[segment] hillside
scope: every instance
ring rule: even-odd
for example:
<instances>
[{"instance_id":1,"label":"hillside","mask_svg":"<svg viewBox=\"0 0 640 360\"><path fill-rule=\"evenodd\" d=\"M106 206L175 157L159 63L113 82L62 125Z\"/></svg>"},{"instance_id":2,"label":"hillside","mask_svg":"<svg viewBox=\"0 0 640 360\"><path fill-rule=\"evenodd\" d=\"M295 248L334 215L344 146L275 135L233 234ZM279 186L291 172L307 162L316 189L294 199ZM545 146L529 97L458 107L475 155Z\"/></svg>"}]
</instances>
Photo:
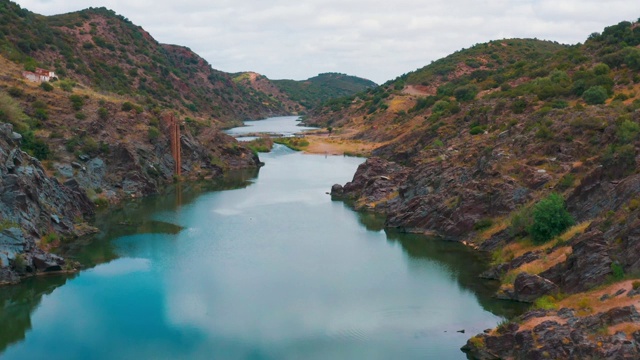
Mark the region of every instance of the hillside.
<instances>
[{"instance_id":1,"label":"hillside","mask_svg":"<svg viewBox=\"0 0 640 360\"><path fill-rule=\"evenodd\" d=\"M277 101L273 101L266 95L234 83L228 74L215 70L203 59L186 47L160 44L142 28L133 24L127 19L105 8L94 8L67 14L45 17L30 12L7 0L1 0L0 5L0 34L0 54L11 60L24 64L26 70L38 66L53 70L62 79L106 92L133 97L147 108L174 108L180 112L193 118L202 118L226 125L235 124L248 118L253 119L287 112Z\"/></svg>"},{"instance_id":2,"label":"hillside","mask_svg":"<svg viewBox=\"0 0 640 360\"><path fill-rule=\"evenodd\" d=\"M630 305L640 282L623 281L640 275L638 236L638 152L640 132L640 25L623 21L591 35L583 44L568 46L534 40L497 40L461 51L369 91L328 103L311 114L306 123L333 127L333 135L376 143L375 155L360 167L352 182L332 188L333 197L351 199L357 208L387 214L386 227L391 231L423 233L460 241L493 255L495 268L482 276L502 282L499 297L533 303L536 309L492 332L472 338L466 348L473 358L570 358L569 354L580 354L579 358L611 358L610 354L638 357L637 348L623 348L621 340L637 344L636 336L640 333L640 319L636 305ZM523 339L516 345L512 339Z\"/></svg>"},{"instance_id":3,"label":"hillside","mask_svg":"<svg viewBox=\"0 0 640 360\"><path fill-rule=\"evenodd\" d=\"M234 83L229 75L212 69L203 59L185 47L158 44L147 32L105 9L94 9L52 17L45 17L31 13L10 2L0 0L0 124L2 201L0 205L0 284L16 282L21 277L48 271L72 270L77 266L47 253L53 248L97 230L87 224L96 207L106 207L125 198L135 198L160 192L168 184L185 179L200 180L220 177L234 169L257 169L260 165L257 155L231 137L221 132L220 128L247 118L257 118L288 112L265 94ZM168 119L172 116L176 118L180 127L181 177L175 176ZM33 71L37 66L56 71L56 77L49 82L31 82L22 75L24 70Z\"/></svg>"},{"instance_id":4,"label":"hillside","mask_svg":"<svg viewBox=\"0 0 640 360\"><path fill-rule=\"evenodd\" d=\"M304 112L306 108L298 102L294 101L285 93L272 81L265 76L254 72L245 72L232 75L234 82L250 89L253 89L260 93L266 94L270 99L270 101L278 101L284 109L290 114L298 114Z\"/></svg>"},{"instance_id":5,"label":"hillside","mask_svg":"<svg viewBox=\"0 0 640 360\"><path fill-rule=\"evenodd\" d=\"M308 110L313 108L329 100L340 97L349 96L369 88L373 88L378 85L369 80L344 74L336 73L324 73L308 79L300 81L292 80L271 80L275 85L293 101L299 103Z\"/></svg>"}]
</instances>

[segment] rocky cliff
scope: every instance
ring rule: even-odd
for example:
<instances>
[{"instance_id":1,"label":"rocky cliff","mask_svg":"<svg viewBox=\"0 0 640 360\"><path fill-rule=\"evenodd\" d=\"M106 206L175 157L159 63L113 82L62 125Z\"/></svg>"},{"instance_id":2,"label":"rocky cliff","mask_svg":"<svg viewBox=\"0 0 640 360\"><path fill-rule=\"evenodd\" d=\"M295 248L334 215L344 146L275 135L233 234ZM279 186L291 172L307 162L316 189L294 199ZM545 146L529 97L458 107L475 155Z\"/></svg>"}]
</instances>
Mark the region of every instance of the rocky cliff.
<instances>
[{"instance_id":1,"label":"rocky cliff","mask_svg":"<svg viewBox=\"0 0 640 360\"><path fill-rule=\"evenodd\" d=\"M11 283L19 281L19 276L43 272L67 270L73 268L61 258L47 253L43 249L53 242L62 241L83 235L91 228L85 223L93 214L94 206L75 180L71 180L63 184L55 178L48 176L39 161L19 149L20 135L14 132L11 125L0 123L0 194L1 198L0 207L1 228L0 237L0 283Z\"/></svg>"},{"instance_id":2,"label":"rocky cliff","mask_svg":"<svg viewBox=\"0 0 640 360\"><path fill-rule=\"evenodd\" d=\"M362 164L349 184L333 186L332 196L352 200L356 208L386 214L386 228L461 241L482 251L491 252L494 267L480 276L501 281L498 298L531 303L534 309L501 329L488 331L469 341L466 348L472 357L481 359L596 358L637 358L639 325L634 297L640 282L627 281L640 275L638 231L640 178L637 174L640 142L640 102L638 98L640 61L640 28L637 23L622 22L593 35L584 43L568 48L530 40L503 40L482 44L454 54L379 87L316 110L308 122L334 126L334 133L380 144L371 159ZM605 294L600 291L605 286L619 286ZM557 199L553 209L548 206L551 198Z\"/></svg>"}]
</instances>

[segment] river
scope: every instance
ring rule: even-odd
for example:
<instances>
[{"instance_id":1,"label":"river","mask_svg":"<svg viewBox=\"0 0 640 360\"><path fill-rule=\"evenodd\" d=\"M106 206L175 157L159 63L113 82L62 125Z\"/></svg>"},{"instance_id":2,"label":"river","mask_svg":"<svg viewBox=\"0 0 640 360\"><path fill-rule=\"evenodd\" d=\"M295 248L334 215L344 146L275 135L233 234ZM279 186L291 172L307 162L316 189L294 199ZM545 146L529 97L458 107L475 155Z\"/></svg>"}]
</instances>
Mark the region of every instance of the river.
<instances>
[{"instance_id":1,"label":"river","mask_svg":"<svg viewBox=\"0 0 640 360\"><path fill-rule=\"evenodd\" d=\"M332 184L348 182L363 159L338 156L305 155L276 144L273 152L259 156L266 166L255 172L236 173L228 178L210 183L181 184L164 195L132 201L97 217L97 224L104 232L67 252L90 268L75 275L32 278L19 285L0 288L0 350L2 359L175 359L466 359L459 348L473 335L520 311L510 303L492 299L496 284L476 278L486 267L486 260L462 245L418 236L384 232L382 218L355 212L326 194ZM295 117L269 119L260 124L272 132L279 132L277 123L295 124Z\"/></svg>"}]
</instances>

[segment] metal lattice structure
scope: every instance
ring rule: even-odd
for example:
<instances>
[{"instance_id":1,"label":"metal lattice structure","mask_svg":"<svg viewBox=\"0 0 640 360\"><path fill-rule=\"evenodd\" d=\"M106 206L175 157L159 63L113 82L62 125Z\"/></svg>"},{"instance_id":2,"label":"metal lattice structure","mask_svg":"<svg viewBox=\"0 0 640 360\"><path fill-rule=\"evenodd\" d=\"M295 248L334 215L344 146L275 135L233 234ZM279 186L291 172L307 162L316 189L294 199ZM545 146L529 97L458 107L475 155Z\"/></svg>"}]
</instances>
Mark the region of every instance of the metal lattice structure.
<instances>
[{"instance_id":1,"label":"metal lattice structure","mask_svg":"<svg viewBox=\"0 0 640 360\"><path fill-rule=\"evenodd\" d=\"M171 151L174 161L174 174L180 177L181 173L181 143L180 124L173 113L169 113L164 116L165 121L167 130L170 140Z\"/></svg>"}]
</instances>

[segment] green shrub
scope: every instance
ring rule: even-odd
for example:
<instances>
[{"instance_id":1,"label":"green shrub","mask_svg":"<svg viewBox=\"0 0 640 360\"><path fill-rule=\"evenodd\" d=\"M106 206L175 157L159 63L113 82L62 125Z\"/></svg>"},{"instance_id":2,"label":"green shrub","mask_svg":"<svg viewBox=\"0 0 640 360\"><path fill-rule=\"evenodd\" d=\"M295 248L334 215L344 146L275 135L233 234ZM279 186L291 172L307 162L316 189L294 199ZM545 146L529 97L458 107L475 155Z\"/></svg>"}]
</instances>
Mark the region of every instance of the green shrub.
<instances>
[{"instance_id":1,"label":"green shrub","mask_svg":"<svg viewBox=\"0 0 640 360\"><path fill-rule=\"evenodd\" d=\"M640 126L638 123L628 120L624 120L617 128L616 134L618 141L622 144L626 144L636 140L640 131Z\"/></svg>"},{"instance_id":2,"label":"green shrub","mask_svg":"<svg viewBox=\"0 0 640 360\"><path fill-rule=\"evenodd\" d=\"M486 126L482 126L478 125L479 126L475 126L470 129L470 134L473 135L483 134L486 130Z\"/></svg>"},{"instance_id":3,"label":"green shrub","mask_svg":"<svg viewBox=\"0 0 640 360\"><path fill-rule=\"evenodd\" d=\"M533 208L533 222L528 231L535 243L544 243L563 232L569 227L574 224L574 220L565 207L564 199L556 193L552 193L547 197L539 201Z\"/></svg>"},{"instance_id":4,"label":"green shrub","mask_svg":"<svg viewBox=\"0 0 640 360\"><path fill-rule=\"evenodd\" d=\"M560 190L565 190L573 186L573 185L575 181L575 177L572 173L568 173L561 178L558 183L557 186Z\"/></svg>"},{"instance_id":5,"label":"green shrub","mask_svg":"<svg viewBox=\"0 0 640 360\"><path fill-rule=\"evenodd\" d=\"M100 107L97 111L97 113L100 119L105 120L107 119L109 114L107 109L103 107Z\"/></svg>"},{"instance_id":6,"label":"green shrub","mask_svg":"<svg viewBox=\"0 0 640 360\"><path fill-rule=\"evenodd\" d=\"M625 275L623 267L618 263L615 262L611 264L611 266L612 276L615 281L619 281L623 279Z\"/></svg>"},{"instance_id":7,"label":"green shrub","mask_svg":"<svg viewBox=\"0 0 640 360\"><path fill-rule=\"evenodd\" d=\"M52 91L55 88L48 82L42 82L40 86L42 89L48 92Z\"/></svg>"},{"instance_id":8,"label":"green shrub","mask_svg":"<svg viewBox=\"0 0 640 360\"><path fill-rule=\"evenodd\" d=\"M46 160L50 154L50 150L47 144L42 140L35 137L33 131L28 131L21 133L22 137L21 148L28 153L33 156L40 160Z\"/></svg>"},{"instance_id":9,"label":"green shrub","mask_svg":"<svg viewBox=\"0 0 640 360\"><path fill-rule=\"evenodd\" d=\"M582 95L582 97L587 104L591 105L604 104L608 97L608 93L604 87L597 85L599 86L593 86L586 90Z\"/></svg>"},{"instance_id":10,"label":"green shrub","mask_svg":"<svg viewBox=\"0 0 640 360\"><path fill-rule=\"evenodd\" d=\"M159 129L153 126L149 126L148 132L148 136L149 140L153 140L157 139L160 135L160 133Z\"/></svg>"},{"instance_id":11,"label":"green shrub","mask_svg":"<svg viewBox=\"0 0 640 360\"><path fill-rule=\"evenodd\" d=\"M70 102L71 101L73 109L77 111L81 110L84 104L84 99L82 96L78 95L70 95L69 98Z\"/></svg>"},{"instance_id":12,"label":"green shrub","mask_svg":"<svg viewBox=\"0 0 640 360\"><path fill-rule=\"evenodd\" d=\"M48 113L45 109L41 108L37 108L34 113L34 117L39 120L40 120L44 121L49 119Z\"/></svg>"},{"instance_id":13,"label":"green shrub","mask_svg":"<svg viewBox=\"0 0 640 360\"><path fill-rule=\"evenodd\" d=\"M516 114L523 114L527 106L528 105L526 100L522 98L518 98L512 102L511 108L512 112Z\"/></svg>"},{"instance_id":14,"label":"green shrub","mask_svg":"<svg viewBox=\"0 0 640 360\"><path fill-rule=\"evenodd\" d=\"M76 84L72 81L68 80L62 80L58 83L61 89L67 92L72 92L73 88L75 85Z\"/></svg>"},{"instance_id":15,"label":"green shrub","mask_svg":"<svg viewBox=\"0 0 640 360\"><path fill-rule=\"evenodd\" d=\"M485 230L493 225L493 223L492 219L488 218L484 218L477 221L473 226L474 230L479 231Z\"/></svg>"},{"instance_id":16,"label":"green shrub","mask_svg":"<svg viewBox=\"0 0 640 360\"><path fill-rule=\"evenodd\" d=\"M468 86L463 86L456 89L455 88L454 94L455 98L459 101L469 101L473 100L476 96L478 92L478 88L476 86L472 85L466 85Z\"/></svg>"},{"instance_id":17,"label":"green shrub","mask_svg":"<svg viewBox=\"0 0 640 360\"><path fill-rule=\"evenodd\" d=\"M9 94L11 96L15 98L19 98L23 96L24 95L24 91L21 89L16 87L12 87L7 90L7 91Z\"/></svg>"}]
</instances>

